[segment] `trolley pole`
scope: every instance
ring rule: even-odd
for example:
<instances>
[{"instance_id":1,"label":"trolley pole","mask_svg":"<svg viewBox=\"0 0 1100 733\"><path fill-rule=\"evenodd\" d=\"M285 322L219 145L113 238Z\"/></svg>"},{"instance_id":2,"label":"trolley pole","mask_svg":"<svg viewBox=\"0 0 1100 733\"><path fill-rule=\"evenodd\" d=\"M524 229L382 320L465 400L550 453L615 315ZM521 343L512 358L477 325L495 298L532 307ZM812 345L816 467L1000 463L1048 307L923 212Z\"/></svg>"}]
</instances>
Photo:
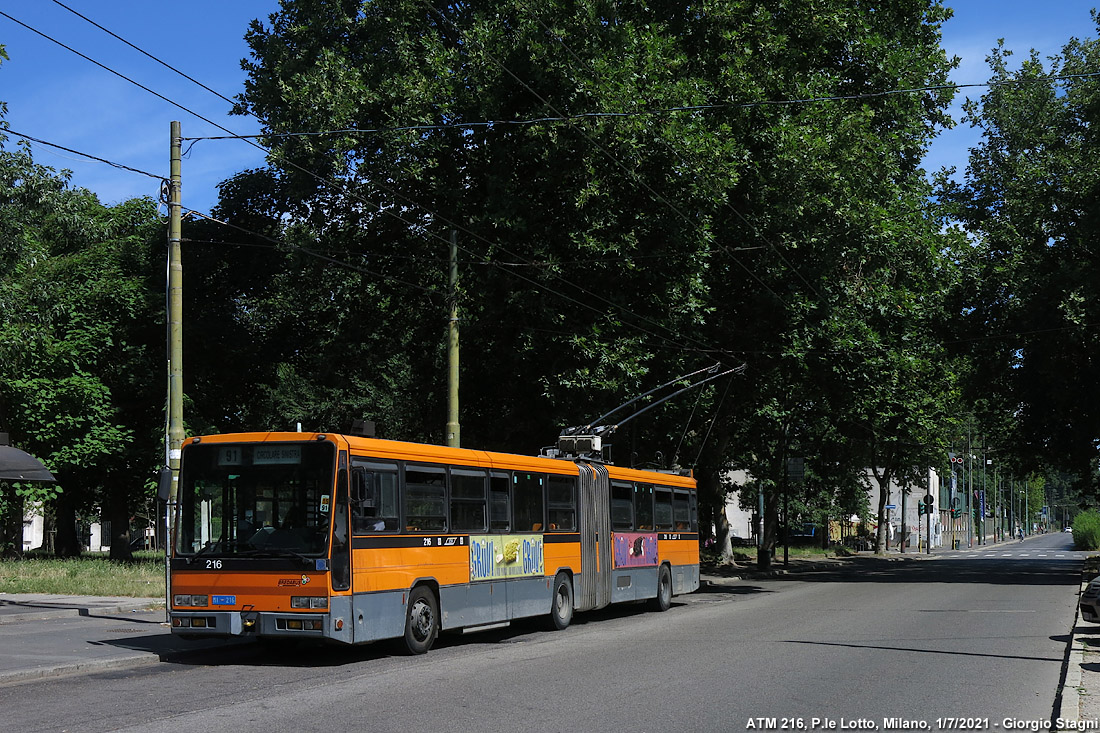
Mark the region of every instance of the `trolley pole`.
<instances>
[{"instance_id":1,"label":"trolley pole","mask_svg":"<svg viewBox=\"0 0 1100 733\"><path fill-rule=\"evenodd\" d=\"M170 127L169 229L168 234L169 256L168 279L168 339L169 351L167 464L172 474L171 488L165 511L165 533L166 608L171 609L171 595L169 561L172 538L173 511L177 500L178 482L183 438L182 332L181 179L181 129L179 121L172 121Z\"/></svg>"},{"instance_id":2,"label":"trolley pole","mask_svg":"<svg viewBox=\"0 0 1100 733\"><path fill-rule=\"evenodd\" d=\"M459 415L459 344L457 283L458 279L457 244L457 231L452 230L450 240L450 310L448 334L448 357L449 367L448 390L448 421L446 426L447 447L461 447Z\"/></svg>"}]
</instances>

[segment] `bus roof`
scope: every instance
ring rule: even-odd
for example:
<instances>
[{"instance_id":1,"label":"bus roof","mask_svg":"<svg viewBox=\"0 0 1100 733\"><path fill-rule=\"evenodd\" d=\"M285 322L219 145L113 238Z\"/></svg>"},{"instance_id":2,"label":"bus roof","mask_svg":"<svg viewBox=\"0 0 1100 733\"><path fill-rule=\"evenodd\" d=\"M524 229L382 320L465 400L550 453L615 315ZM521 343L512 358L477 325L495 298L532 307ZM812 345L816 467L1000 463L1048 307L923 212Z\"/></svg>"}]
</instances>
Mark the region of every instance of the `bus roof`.
<instances>
[{"instance_id":1,"label":"bus roof","mask_svg":"<svg viewBox=\"0 0 1100 733\"><path fill-rule=\"evenodd\" d=\"M209 443L233 442L239 443L294 442L326 440L347 446L353 453L365 454L382 459L399 460L417 460L435 463L454 464L506 470L525 470L570 475L579 474L578 465L571 460L503 453L410 442L387 440L334 433L262 432L248 432L198 436L186 439L185 445L198 442ZM688 476L605 465L612 479L657 483L681 487L695 487L695 480Z\"/></svg>"}]
</instances>

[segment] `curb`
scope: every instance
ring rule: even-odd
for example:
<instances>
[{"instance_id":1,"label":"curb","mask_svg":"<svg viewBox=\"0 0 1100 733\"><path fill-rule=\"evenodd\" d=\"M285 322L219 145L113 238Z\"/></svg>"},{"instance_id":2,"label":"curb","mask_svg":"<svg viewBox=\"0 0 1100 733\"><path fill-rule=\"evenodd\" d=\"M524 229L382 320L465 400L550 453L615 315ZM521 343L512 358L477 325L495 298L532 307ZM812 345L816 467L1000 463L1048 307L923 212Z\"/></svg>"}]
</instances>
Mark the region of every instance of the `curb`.
<instances>
[{"instance_id":1,"label":"curb","mask_svg":"<svg viewBox=\"0 0 1100 733\"><path fill-rule=\"evenodd\" d=\"M1084 656L1084 648L1083 643L1078 643L1076 631L1080 617L1080 603L1079 599L1075 609L1073 625L1068 643L1063 677L1060 688L1058 702L1055 712L1055 721L1077 721L1081 720L1080 694L1082 687ZM1082 580L1079 590L1078 600L1088 585L1089 580ZM1067 728L1059 728L1056 730L1064 730Z\"/></svg>"},{"instance_id":2,"label":"curb","mask_svg":"<svg viewBox=\"0 0 1100 733\"><path fill-rule=\"evenodd\" d=\"M113 614L161 610L165 607L164 602L158 603L145 603L121 604L110 606L88 606L56 607L42 606L31 610L7 613L0 613L0 625L4 625L61 618L68 618L93 615L93 613L100 614Z\"/></svg>"},{"instance_id":3,"label":"curb","mask_svg":"<svg viewBox=\"0 0 1100 733\"><path fill-rule=\"evenodd\" d=\"M0 686L12 685L34 680L80 674L87 674L104 671L139 668L157 664L161 661L159 655L152 653L141 653L133 656L117 658L76 662L0 673Z\"/></svg>"}]
</instances>

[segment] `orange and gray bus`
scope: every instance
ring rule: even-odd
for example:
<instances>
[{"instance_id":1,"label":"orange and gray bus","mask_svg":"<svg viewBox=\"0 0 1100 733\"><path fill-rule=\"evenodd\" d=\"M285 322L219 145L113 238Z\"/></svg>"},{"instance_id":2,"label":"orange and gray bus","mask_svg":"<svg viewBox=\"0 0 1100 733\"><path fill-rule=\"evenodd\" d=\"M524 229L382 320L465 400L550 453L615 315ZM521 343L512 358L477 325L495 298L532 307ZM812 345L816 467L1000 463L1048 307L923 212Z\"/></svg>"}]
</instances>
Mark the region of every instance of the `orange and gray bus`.
<instances>
[{"instance_id":1,"label":"orange and gray bus","mask_svg":"<svg viewBox=\"0 0 1100 733\"><path fill-rule=\"evenodd\" d=\"M474 629L526 617L545 617L553 628L567 628L574 613L622 602L648 602L657 610L668 610L673 595L692 592L699 587L699 550L695 481L687 475L629 469L588 460L524 456L325 433L247 433L190 437L182 451L170 569L171 629L180 635L328 640L353 644L400 638L410 653L426 653L442 630Z\"/></svg>"}]
</instances>

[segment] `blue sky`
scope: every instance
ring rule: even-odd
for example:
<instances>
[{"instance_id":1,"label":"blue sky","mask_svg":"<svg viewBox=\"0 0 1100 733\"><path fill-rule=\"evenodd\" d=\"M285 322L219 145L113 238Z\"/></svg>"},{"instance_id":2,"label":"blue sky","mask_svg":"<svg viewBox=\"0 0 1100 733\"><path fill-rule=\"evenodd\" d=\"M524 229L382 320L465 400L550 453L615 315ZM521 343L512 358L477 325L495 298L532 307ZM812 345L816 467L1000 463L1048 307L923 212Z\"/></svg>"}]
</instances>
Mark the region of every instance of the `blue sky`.
<instances>
[{"instance_id":1,"label":"blue sky","mask_svg":"<svg viewBox=\"0 0 1100 733\"><path fill-rule=\"evenodd\" d=\"M184 137L222 134L215 128L0 15L0 45L5 45L11 60L0 65L0 101L8 102L7 120L12 130L162 176L168 172L170 120L181 120ZM263 18L278 8L278 0L196 0L176 4L152 3L145 0L63 0L64 4L230 98L241 90L244 74L239 63L248 53L243 37L252 18ZM1044 57L1058 53L1070 37L1088 38L1097 33L1089 12L1100 0L954 0L955 16L943 29L945 49L963 59L952 80L959 84L984 82L989 76L983 59L1000 38L1023 59L1033 47ZM114 39L51 0L0 1L1 11L241 135L256 132L259 124L250 118L228 116L229 104ZM262 164L262 153L243 141L204 141L196 145L183 163L183 205L207 212L216 201L216 184L238 171ZM131 197L158 194L157 181L35 144L35 159L45 165L73 170L73 184L91 189L107 204ZM958 127L941 135L925 160L929 170L950 164L965 169L967 149L978 139L973 129ZM982 89L971 89L970 96L979 96Z\"/></svg>"}]
</instances>

